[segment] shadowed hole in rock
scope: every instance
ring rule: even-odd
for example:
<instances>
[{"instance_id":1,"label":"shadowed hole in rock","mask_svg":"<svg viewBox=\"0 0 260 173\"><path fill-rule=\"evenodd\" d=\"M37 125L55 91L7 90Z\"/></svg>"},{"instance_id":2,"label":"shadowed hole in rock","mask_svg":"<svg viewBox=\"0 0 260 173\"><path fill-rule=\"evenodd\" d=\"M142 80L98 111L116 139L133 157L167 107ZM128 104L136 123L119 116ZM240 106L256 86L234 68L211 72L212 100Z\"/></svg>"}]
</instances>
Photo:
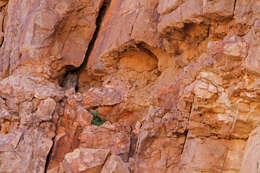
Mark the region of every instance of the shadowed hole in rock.
<instances>
[{"instance_id":1,"label":"shadowed hole in rock","mask_svg":"<svg viewBox=\"0 0 260 173\"><path fill-rule=\"evenodd\" d=\"M119 67L122 68L132 70L139 72L149 71L154 69L156 68L158 63L156 58L153 57L143 51L136 51L130 50L132 51L128 51L121 54L121 57L119 61Z\"/></svg>"},{"instance_id":2,"label":"shadowed hole in rock","mask_svg":"<svg viewBox=\"0 0 260 173\"><path fill-rule=\"evenodd\" d=\"M92 51L99 32L103 17L104 17L105 13L108 8L110 4L111 0L105 0L103 3L98 15L96 19L96 29L89 43L84 59L81 65L80 66L76 68L72 66L68 66L64 68L68 69L66 71L66 73L60 83L60 86L66 88L64 89L69 89L66 87L74 87L77 92L78 90L78 82L80 73L84 70L88 62L89 57ZM69 86L65 86L68 84L69 84Z\"/></svg>"}]
</instances>

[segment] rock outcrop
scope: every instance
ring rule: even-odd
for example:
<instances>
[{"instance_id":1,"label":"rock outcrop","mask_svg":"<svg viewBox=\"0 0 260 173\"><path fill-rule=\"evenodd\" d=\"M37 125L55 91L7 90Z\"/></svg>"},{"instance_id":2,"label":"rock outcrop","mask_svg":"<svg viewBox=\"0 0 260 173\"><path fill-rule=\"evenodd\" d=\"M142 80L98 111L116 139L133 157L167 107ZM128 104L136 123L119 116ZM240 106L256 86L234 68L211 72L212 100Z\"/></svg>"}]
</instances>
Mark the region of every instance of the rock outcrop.
<instances>
[{"instance_id":1,"label":"rock outcrop","mask_svg":"<svg viewBox=\"0 0 260 173\"><path fill-rule=\"evenodd\" d=\"M260 119L260 3L256 0L128 0L62 0L58 1L44 0L0 0L0 173L131 173L256 173L260 171L259 165L260 157L258 146Z\"/></svg>"}]
</instances>

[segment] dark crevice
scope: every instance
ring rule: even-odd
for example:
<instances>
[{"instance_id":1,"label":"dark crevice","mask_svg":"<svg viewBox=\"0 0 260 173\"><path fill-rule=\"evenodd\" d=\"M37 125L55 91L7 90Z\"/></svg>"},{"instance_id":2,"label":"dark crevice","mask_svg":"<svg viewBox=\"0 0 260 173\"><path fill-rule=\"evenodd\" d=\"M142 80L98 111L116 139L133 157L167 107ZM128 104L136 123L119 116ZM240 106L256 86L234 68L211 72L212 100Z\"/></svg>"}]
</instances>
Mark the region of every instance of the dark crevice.
<instances>
[{"instance_id":1,"label":"dark crevice","mask_svg":"<svg viewBox=\"0 0 260 173\"><path fill-rule=\"evenodd\" d=\"M236 6L237 0L234 0L233 15L234 16Z\"/></svg>"},{"instance_id":2,"label":"dark crevice","mask_svg":"<svg viewBox=\"0 0 260 173\"><path fill-rule=\"evenodd\" d=\"M88 48L86 52L85 57L82 64L77 68L73 71L75 71L79 73L83 71L87 64L88 60L89 57L93 49L94 45L95 42L98 36L98 35L102 21L106 11L109 6L110 2L110 0L105 0L101 8L100 9L98 16L96 19L96 29L90 42Z\"/></svg>"},{"instance_id":3,"label":"dark crevice","mask_svg":"<svg viewBox=\"0 0 260 173\"><path fill-rule=\"evenodd\" d=\"M185 137L183 145L181 152L180 156L181 154L181 157L184 151L185 147L185 146L187 139L188 134L188 130L186 129L184 132Z\"/></svg>"},{"instance_id":4,"label":"dark crevice","mask_svg":"<svg viewBox=\"0 0 260 173\"><path fill-rule=\"evenodd\" d=\"M137 142L138 138L133 132L133 128L130 126L131 129L130 134L131 134L130 137L130 142L129 153L129 157L128 155L129 158L134 156Z\"/></svg>"},{"instance_id":5,"label":"dark crevice","mask_svg":"<svg viewBox=\"0 0 260 173\"><path fill-rule=\"evenodd\" d=\"M142 43L137 44L137 48L139 49L150 56L158 60L158 57L151 52L153 51L148 50L150 49L146 47L148 46L144 45L146 44L142 42Z\"/></svg>"},{"instance_id":6,"label":"dark crevice","mask_svg":"<svg viewBox=\"0 0 260 173\"><path fill-rule=\"evenodd\" d=\"M100 9L99 13L96 19L96 28L91 40L89 43L84 59L82 64L78 67L68 71L67 72L64 77L64 79L61 86L65 86L67 84L65 84L67 80L65 79L69 79L70 80L68 76L77 76L77 78L73 77L73 82L76 81L75 90L78 91L78 82L80 73L84 70L87 65L89 57L94 47L95 42L98 36L98 35L102 21L105 15L105 13L108 8L110 4L111 0L104 0L104 2L101 8Z\"/></svg>"},{"instance_id":7,"label":"dark crevice","mask_svg":"<svg viewBox=\"0 0 260 173\"><path fill-rule=\"evenodd\" d=\"M48 167L51 160L52 152L53 152L54 144L55 140L54 142L55 137L52 139L53 143L49 152L46 158L45 166L44 171L44 173L47 173Z\"/></svg>"},{"instance_id":8,"label":"dark crevice","mask_svg":"<svg viewBox=\"0 0 260 173\"><path fill-rule=\"evenodd\" d=\"M1 39L3 40L0 40L0 47L2 47L4 40L4 25L5 15L1 14L3 15L1 20L0 23L0 33L1 31L3 35L1 37L3 38L0 38Z\"/></svg>"},{"instance_id":9,"label":"dark crevice","mask_svg":"<svg viewBox=\"0 0 260 173\"><path fill-rule=\"evenodd\" d=\"M76 71L75 72L73 71L67 71L62 79L61 83L60 81L60 86L64 88L64 89L75 88L77 87L78 79L78 75Z\"/></svg>"},{"instance_id":10,"label":"dark crevice","mask_svg":"<svg viewBox=\"0 0 260 173\"><path fill-rule=\"evenodd\" d=\"M98 35L102 21L103 18L108 7L109 7L111 0L104 0L104 2L101 7L97 18L96 19L96 28L91 40L89 43L83 62L80 66L76 68L72 66L69 66L65 67L66 71L66 72L63 78L60 83L60 86L66 89L73 88L75 88L76 91L78 91L78 82L80 73L84 70L86 66L90 55L94 47L95 42L98 36ZM51 140L53 140L53 144L46 158L44 173L47 173L48 167L51 160L51 158L55 141L55 137Z\"/></svg>"},{"instance_id":11,"label":"dark crevice","mask_svg":"<svg viewBox=\"0 0 260 173\"><path fill-rule=\"evenodd\" d=\"M48 154L46 158L45 166L44 169L44 173L47 173L50 162L52 158L53 151L55 144L55 140L58 133L57 131L58 129L58 124L60 120L61 116L59 116L55 124L56 128L55 129L55 135L52 139L52 143L53 142ZM62 103L62 99L59 103L61 104Z\"/></svg>"},{"instance_id":12,"label":"dark crevice","mask_svg":"<svg viewBox=\"0 0 260 173\"><path fill-rule=\"evenodd\" d=\"M55 139L57 135L58 123L60 119L60 117L59 117L56 124L55 136L52 138L52 145L46 158L45 166L44 169L44 173L47 173L50 161L51 161L53 150L55 143Z\"/></svg>"}]
</instances>

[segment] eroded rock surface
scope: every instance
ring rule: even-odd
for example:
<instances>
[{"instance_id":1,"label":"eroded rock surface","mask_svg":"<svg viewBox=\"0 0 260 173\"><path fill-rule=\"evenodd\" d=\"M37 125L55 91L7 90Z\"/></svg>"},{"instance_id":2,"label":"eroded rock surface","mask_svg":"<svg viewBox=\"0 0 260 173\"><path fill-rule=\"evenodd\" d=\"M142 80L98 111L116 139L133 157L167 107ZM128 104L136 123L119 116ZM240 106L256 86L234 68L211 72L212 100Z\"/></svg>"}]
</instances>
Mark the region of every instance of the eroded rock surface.
<instances>
[{"instance_id":1,"label":"eroded rock surface","mask_svg":"<svg viewBox=\"0 0 260 173\"><path fill-rule=\"evenodd\" d=\"M260 89L260 3L256 0L135 0L63 0L59 1L43 0L0 0L0 173L7 173L131 173L255 173L259 172L259 161Z\"/></svg>"}]
</instances>

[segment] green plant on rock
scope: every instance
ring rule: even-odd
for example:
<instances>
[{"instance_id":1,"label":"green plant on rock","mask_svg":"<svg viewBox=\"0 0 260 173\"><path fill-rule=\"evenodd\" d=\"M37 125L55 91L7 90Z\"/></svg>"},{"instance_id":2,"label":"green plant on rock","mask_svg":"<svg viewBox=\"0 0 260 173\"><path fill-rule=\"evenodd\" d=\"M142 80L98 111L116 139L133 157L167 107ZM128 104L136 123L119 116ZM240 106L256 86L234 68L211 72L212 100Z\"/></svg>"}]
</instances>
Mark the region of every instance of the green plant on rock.
<instances>
[{"instance_id":1,"label":"green plant on rock","mask_svg":"<svg viewBox=\"0 0 260 173\"><path fill-rule=\"evenodd\" d=\"M93 125L99 126L105 123L106 121L106 120L101 118L100 116L99 118L99 113L97 112L91 112L90 110L90 112L93 117L92 121L91 122L92 126Z\"/></svg>"}]
</instances>

